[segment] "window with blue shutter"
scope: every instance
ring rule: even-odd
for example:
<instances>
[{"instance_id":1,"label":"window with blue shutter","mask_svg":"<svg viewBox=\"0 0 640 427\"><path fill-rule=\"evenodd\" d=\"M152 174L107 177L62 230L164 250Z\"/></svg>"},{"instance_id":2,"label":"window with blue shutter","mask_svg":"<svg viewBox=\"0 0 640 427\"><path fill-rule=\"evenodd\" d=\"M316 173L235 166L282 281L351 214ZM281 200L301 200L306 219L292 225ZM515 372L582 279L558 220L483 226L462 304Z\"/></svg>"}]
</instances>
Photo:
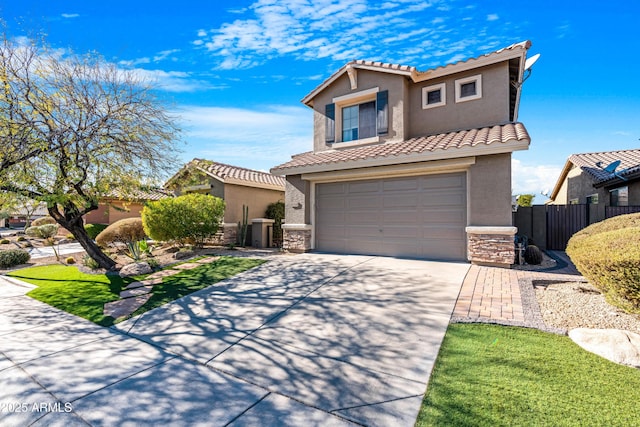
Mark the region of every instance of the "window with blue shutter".
<instances>
[{"instance_id":1,"label":"window with blue shutter","mask_svg":"<svg viewBox=\"0 0 640 427\"><path fill-rule=\"evenodd\" d=\"M335 103L325 105L325 139L326 143L331 143L335 142Z\"/></svg>"},{"instance_id":2,"label":"window with blue shutter","mask_svg":"<svg viewBox=\"0 0 640 427\"><path fill-rule=\"evenodd\" d=\"M388 91L387 90L376 93L376 107L377 129L377 135L388 134Z\"/></svg>"}]
</instances>

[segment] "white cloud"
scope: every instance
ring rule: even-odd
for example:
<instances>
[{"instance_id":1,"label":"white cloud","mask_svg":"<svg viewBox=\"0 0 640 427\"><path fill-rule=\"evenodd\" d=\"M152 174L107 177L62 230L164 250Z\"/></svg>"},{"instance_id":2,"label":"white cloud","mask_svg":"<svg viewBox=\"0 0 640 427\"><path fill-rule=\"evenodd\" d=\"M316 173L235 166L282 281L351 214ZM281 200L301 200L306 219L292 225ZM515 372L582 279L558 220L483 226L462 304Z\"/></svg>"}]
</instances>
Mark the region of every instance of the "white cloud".
<instances>
[{"instance_id":1,"label":"white cloud","mask_svg":"<svg viewBox=\"0 0 640 427\"><path fill-rule=\"evenodd\" d=\"M562 170L562 165L531 164L525 163L517 159L512 159L512 180L513 194L535 194L540 201L545 198L539 194L545 190L552 190L556 183Z\"/></svg>"},{"instance_id":2,"label":"white cloud","mask_svg":"<svg viewBox=\"0 0 640 427\"><path fill-rule=\"evenodd\" d=\"M184 106L177 113L182 119L189 147L186 158L204 157L212 160L260 170L266 170L290 159L291 155L310 150L312 146L312 112L309 108L271 105L256 109L190 106Z\"/></svg>"},{"instance_id":3,"label":"white cloud","mask_svg":"<svg viewBox=\"0 0 640 427\"><path fill-rule=\"evenodd\" d=\"M169 49L171 50L166 50L159 52L154 56L153 61L157 62L165 60L169 58L174 54L180 52L180 49ZM174 59L176 58L171 58Z\"/></svg>"},{"instance_id":4,"label":"white cloud","mask_svg":"<svg viewBox=\"0 0 640 427\"><path fill-rule=\"evenodd\" d=\"M208 82L194 78L190 73L178 71L150 70L140 68L136 68L131 71L139 78L152 83L162 90L170 92L190 93L204 90L223 89L227 87L226 85L213 85Z\"/></svg>"},{"instance_id":5,"label":"white cloud","mask_svg":"<svg viewBox=\"0 0 640 427\"><path fill-rule=\"evenodd\" d=\"M498 14L491 14L487 15L487 21L497 21L499 18Z\"/></svg>"},{"instance_id":6,"label":"white cloud","mask_svg":"<svg viewBox=\"0 0 640 427\"><path fill-rule=\"evenodd\" d=\"M307 61L325 58L335 61L345 61L358 58L399 62L397 58L411 58L427 63L434 54L441 56L463 55L468 58L478 53L479 45L498 39L505 45L512 42L511 36L504 42L501 35L509 32L507 26L492 22L498 19L497 14L488 15L487 20L461 23L469 10L465 8L453 8L443 0L391 0L379 4L371 0L284 0L276 2L269 0L255 0L238 19L224 23L210 30L199 29L193 44L219 58L217 67L221 69L251 68L278 57L290 57ZM430 41L429 48L418 54L408 54L404 51L411 49ZM453 44L450 40L465 39L465 44ZM446 10L448 14L445 20L439 10ZM470 28L473 23L478 28Z\"/></svg>"},{"instance_id":7,"label":"white cloud","mask_svg":"<svg viewBox=\"0 0 640 427\"><path fill-rule=\"evenodd\" d=\"M76 13L62 13L61 15L62 17L67 19L78 18L80 15Z\"/></svg>"}]
</instances>

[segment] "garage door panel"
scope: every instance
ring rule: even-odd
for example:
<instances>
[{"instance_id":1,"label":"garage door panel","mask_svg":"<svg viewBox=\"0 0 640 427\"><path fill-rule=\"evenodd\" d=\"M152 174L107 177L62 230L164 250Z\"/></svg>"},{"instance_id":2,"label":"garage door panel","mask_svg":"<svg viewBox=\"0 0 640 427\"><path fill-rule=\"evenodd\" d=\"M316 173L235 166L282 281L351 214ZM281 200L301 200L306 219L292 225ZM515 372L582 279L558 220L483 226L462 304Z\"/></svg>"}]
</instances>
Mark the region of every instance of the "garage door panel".
<instances>
[{"instance_id":1,"label":"garage door panel","mask_svg":"<svg viewBox=\"0 0 640 427\"><path fill-rule=\"evenodd\" d=\"M444 189L454 189L456 188L461 189L466 187L466 179L465 175L458 174L454 176L454 174L448 174L444 175L434 175L423 177L420 181L422 190L426 190L435 189L435 190Z\"/></svg>"},{"instance_id":2,"label":"garage door panel","mask_svg":"<svg viewBox=\"0 0 640 427\"><path fill-rule=\"evenodd\" d=\"M352 196L346 201L346 205L349 210L358 209L366 209L379 208L381 204L379 197L363 196L359 195L357 196Z\"/></svg>"},{"instance_id":3,"label":"garage door panel","mask_svg":"<svg viewBox=\"0 0 640 427\"><path fill-rule=\"evenodd\" d=\"M409 178L401 178L391 179L383 181L382 187L383 191L395 191L393 192L410 190L414 191L418 190L420 184L419 180L416 180L414 176Z\"/></svg>"},{"instance_id":4,"label":"garage door panel","mask_svg":"<svg viewBox=\"0 0 640 427\"><path fill-rule=\"evenodd\" d=\"M374 193L380 191L381 183L377 181L356 181L358 182L349 183L347 186L347 190L351 196L360 193Z\"/></svg>"},{"instance_id":5,"label":"garage door panel","mask_svg":"<svg viewBox=\"0 0 640 427\"><path fill-rule=\"evenodd\" d=\"M347 182L340 185L319 183L316 187L316 249L343 253L366 254L458 260L464 260L466 255L466 173L447 174Z\"/></svg>"},{"instance_id":6,"label":"garage door panel","mask_svg":"<svg viewBox=\"0 0 640 427\"><path fill-rule=\"evenodd\" d=\"M382 196L383 200L382 206L385 208L397 208L414 207L418 206L418 201L414 192L410 194L394 194Z\"/></svg>"},{"instance_id":7,"label":"garage door panel","mask_svg":"<svg viewBox=\"0 0 640 427\"><path fill-rule=\"evenodd\" d=\"M346 187L344 183L328 183L316 187L316 196L330 195L345 194L346 192Z\"/></svg>"}]
</instances>

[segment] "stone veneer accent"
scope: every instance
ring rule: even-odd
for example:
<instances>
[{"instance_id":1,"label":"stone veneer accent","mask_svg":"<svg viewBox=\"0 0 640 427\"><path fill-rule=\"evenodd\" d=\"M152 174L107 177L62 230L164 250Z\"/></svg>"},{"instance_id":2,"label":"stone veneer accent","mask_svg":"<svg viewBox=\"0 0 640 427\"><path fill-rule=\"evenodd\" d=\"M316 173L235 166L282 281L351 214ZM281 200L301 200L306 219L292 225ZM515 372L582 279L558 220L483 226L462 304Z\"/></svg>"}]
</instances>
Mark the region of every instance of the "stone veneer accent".
<instances>
[{"instance_id":1,"label":"stone veneer accent","mask_svg":"<svg viewBox=\"0 0 640 427\"><path fill-rule=\"evenodd\" d=\"M283 249L293 252L308 252L311 248L311 230L310 226L304 225L289 225L283 224Z\"/></svg>"},{"instance_id":2,"label":"stone veneer accent","mask_svg":"<svg viewBox=\"0 0 640 427\"><path fill-rule=\"evenodd\" d=\"M515 261L514 236L517 231L517 227L475 227L471 226L466 228L467 236L467 247L468 259L472 264L505 267L509 268Z\"/></svg>"},{"instance_id":3,"label":"stone veneer accent","mask_svg":"<svg viewBox=\"0 0 640 427\"><path fill-rule=\"evenodd\" d=\"M223 228L222 245L234 244L234 246L237 242L237 236L238 228L237 224L228 223L224 223L222 228Z\"/></svg>"}]
</instances>

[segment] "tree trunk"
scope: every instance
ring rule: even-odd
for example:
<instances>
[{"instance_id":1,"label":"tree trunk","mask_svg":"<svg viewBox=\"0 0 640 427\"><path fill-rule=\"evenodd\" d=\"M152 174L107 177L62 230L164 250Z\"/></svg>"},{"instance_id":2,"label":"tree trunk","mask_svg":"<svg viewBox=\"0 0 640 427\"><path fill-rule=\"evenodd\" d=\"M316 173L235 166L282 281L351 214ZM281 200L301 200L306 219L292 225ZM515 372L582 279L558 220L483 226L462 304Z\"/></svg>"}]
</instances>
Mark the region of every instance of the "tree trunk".
<instances>
[{"instance_id":1,"label":"tree trunk","mask_svg":"<svg viewBox=\"0 0 640 427\"><path fill-rule=\"evenodd\" d=\"M50 215L63 227L73 234L75 238L85 250L90 257L97 262L100 267L111 271L117 263L100 249L100 248L87 234L82 220L82 216L77 217L73 216L69 217L69 212L63 217L57 209L48 208Z\"/></svg>"}]
</instances>

